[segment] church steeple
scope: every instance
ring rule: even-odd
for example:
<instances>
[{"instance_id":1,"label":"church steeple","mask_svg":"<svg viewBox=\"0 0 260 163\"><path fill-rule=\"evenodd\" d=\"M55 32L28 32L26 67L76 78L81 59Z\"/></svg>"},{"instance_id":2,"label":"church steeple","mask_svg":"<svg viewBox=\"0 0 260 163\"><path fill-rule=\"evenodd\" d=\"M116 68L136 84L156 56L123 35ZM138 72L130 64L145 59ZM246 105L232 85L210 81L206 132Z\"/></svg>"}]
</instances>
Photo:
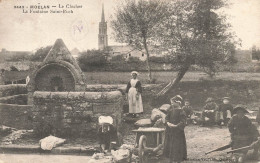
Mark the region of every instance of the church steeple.
<instances>
[{"instance_id":1,"label":"church steeple","mask_svg":"<svg viewBox=\"0 0 260 163\"><path fill-rule=\"evenodd\" d=\"M104 4L102 4L102 11L101 18L101 22L99 22L99 27L98 42L98 47L99 49L103 49L108 46L108 42L107 29L107 22L105 20L104 8Z\"/></svg>"},{"instance_id":2,"label":"church steeple","mask_svg":"<svg viewBox=\"0 0 260 163\"><path fill-rule=\"evenodd\" d=\"M104 7L104 4L102 4L102 9L101 22L105 22Z\"/></svg>"}]
</instances>

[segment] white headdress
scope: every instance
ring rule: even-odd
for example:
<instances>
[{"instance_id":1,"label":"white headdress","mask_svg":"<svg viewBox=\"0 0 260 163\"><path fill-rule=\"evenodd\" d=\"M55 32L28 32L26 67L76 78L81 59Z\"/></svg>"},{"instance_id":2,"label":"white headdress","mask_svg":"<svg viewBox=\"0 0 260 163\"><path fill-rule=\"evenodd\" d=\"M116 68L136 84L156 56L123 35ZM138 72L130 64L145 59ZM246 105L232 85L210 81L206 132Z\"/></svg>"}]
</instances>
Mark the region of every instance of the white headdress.
<instances>
[{"instance_id":1,"label":"white headdress","mask_svg":"<svg viewBox=\"0 0 260 163\"><path fill-rule=\"evenodd\" d=\"M134 74L138 75L140 74L136 71L132 71L131 74L131 75Z\"/></svg>"}]
</instances>

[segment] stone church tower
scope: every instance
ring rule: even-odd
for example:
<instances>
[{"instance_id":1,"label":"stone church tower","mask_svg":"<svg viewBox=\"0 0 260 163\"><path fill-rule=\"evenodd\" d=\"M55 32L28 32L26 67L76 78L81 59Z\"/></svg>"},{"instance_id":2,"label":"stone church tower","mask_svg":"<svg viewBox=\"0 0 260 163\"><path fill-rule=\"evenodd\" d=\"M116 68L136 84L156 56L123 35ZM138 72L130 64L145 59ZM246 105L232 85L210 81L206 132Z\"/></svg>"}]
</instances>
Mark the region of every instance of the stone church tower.
<instances>
[{"instance_id":1,"label":"stone church tower","mask_svg":"<svg viewBox=\"0 0 260 163\"><path fill-rule=\"evenodd\" d=\"M103 49L108 46L108 42L107 27L107 22L105 21L104 8L104 3L102 6L102 9L101 22L99 22L99 27L98 42L98 47L99 49Z\"/></svg>"}]
</instances>

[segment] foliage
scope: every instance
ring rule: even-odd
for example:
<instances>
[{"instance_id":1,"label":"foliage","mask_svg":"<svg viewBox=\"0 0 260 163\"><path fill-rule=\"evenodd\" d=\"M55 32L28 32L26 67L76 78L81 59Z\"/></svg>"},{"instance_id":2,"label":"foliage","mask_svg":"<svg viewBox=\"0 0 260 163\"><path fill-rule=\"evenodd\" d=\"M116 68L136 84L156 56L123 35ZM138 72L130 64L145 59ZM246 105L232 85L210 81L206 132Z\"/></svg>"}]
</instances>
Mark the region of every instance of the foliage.
<instances>
[{"instance_id":1,"label":"foliage","mask_svg":"<svg viewBox=\"0 0 260 163\"><path fill-rule=\"evenodd\" d=\"M105 66L107 61L105 53L103 50L99 50L91 49L93 50L89 50L82 52L78 58L78 62L83 71L91 69L101 68Z\"/></svg>"},{"instance_id":2,"label":"foliage","mask_svg":"<svg viewBox=\"0 0 260 163\"><path fill-rule=\"evenodd\" d=\"M209 75L213 76L217 70L217 64L222 63L234 50L236 45L239 44L239 40L236 40L235 34L231 32L230 28L231 26L227 21L227 16L219 11L228 5L224 0L177 0L172 2L170 6L171 10L166 10L169 14L168 18L162 23L157 33L160 37L162 42L161 44L168 50L171 55L170 59L172 63L179 71L176 79L171 81L158 95L162 95L164 94L181 80L192 64L193 65L197 65L203 68Z\"/></svg>"},{"instance_id":3,"label":"foliage","mask_svg":"<svg viewBox=\"0 0 260 163\"><path fill-rule=\"evenodd\" d=\"M155 56L151 56L150 59L151 62L160 63L169 63L169 57L171 56L166 55L164 56L158 56L160 57Z\"/></svg>"},{"instance_id":4,"label":"foliage","mask_svg":"<svg viewBox=\"0 0 260 163\"><path fill-rule=\"evenodd\" d=\"M255 44L252 48L252 59L257 60L259 61L260 59L260 50L256 48Z\"/></svg>"},{"instance_id":5,"label":"foliage","mask_svg":"<svg viewBox=\"0 0 260 163\"><path fill-rule=\"evenodd\" d=\"M18 70L15 66L11 66L10 69L10 71L18 71Z\"/></svg>"},{"instance_id":6,"label":"foliage","mask_svg":"<svg viewBox=\"0 0 260 163\"><path fill-rule=\"evenodd\" d=\"M143 62L137 57L132 56L128 58L127 62L130 63L138 63Z\"/></svg>"},{"instance_id":7,"label":"foliage","mask_svg":"<svg viewBox=\"0 0 260 163\"><path fill-rule=\"evenodd\" d=\"M124 56L122 55L116 55L112 57L110 61L113 62L124 62L125 60Z\"/></svg>"},{"instance_id":8,"label":"foliage","mask_svg":"<svg viewBox=\"0 0 260 163\"><path fill-rule=\"evenodd\" d=\"M21 54L16 54L5 60L13 62L22 61L29 60L30 59L30 55L27 53L25 52Z\"/></svg>"},{"instance_id":9,"label":"foliage","mask_svg":"<svg viewBox=\"0 0 260 163\"><path fill-rule=\"evenodd\" d=\"M147 57L146 62L149 75L148 75L150 80L152 79L151 74L151 70L149 62L149 50L148 46L153 44L156 40L155 36L155 30L159 25L162 19L166 17L165 10L167 4L163 1L158 0L144 1L135 1L129 0L131 1L126 1L117 7L115 14L111 22L111 26L114 32L114 36L117 41L124 43L128 43L137 48L138 49L145 49Z\"/></svg>"},{"instance_id":10,"label":"foliage","mask_svg":"<svg viewBox=\"0 0 260 163\"><path fill-rule=\"evenodd\" d=\"M164 63L165 60L164 57L159 57L151 56L150 59L151 62L162 63Z\"/></svg>"},{"instance_id":11,"label":"foliage","mask_svg":"<svg viewBox=\"0 0 260 163\"><path fill-rule=\"evenodd\" d=\"M33 61L35 61L42 62L45 58L49 52L51 50L52 46L45 46L47 47L42 47L38 49L37 50L31 57L30 55L30 60Z\"/></svg>"}]
</instances>

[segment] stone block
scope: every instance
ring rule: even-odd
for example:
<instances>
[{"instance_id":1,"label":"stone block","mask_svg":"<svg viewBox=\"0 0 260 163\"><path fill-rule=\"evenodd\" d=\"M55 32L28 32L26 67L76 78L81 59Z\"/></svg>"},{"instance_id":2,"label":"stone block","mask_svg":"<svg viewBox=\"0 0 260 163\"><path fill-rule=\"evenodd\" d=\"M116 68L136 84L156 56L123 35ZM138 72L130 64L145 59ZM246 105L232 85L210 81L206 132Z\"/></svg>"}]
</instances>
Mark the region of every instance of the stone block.
<instances>
[{"instance_id":1,"label":"stone block","mask_svg":"<svg viewBox=\"0 0 260 163\"><path fill-rule=\"evenodd\" d=\"M73 116L72 115L71 111L64 111L63 113L63 117L66 118Z\"/></svg>"},{"instance_id":2,"label":"stone block","mask_svg":"<svg viewBox=\"0 0 260 163\"><path fill-rule=\"evenodd\" d=\"M82 120L78 118L72 118L71 124L72 123L78 123L76 124L82 123Z\"/></svg>"},{"instance_id":3,"label":"stone block","mask_svg":"<svg viewBox=\"0 0 260 163\"><path fill-rule=\"evenodd\" d=\"M110 103L95 103L97 104L93 104L93 112L96 113L112 113L114 112L113 107L114 109L114 105Z\"/></svg>"},{"instance_id":4,"label":"stone block","mask_svg":"<svg viewBox=\"0 0 260 163\"><path fill-rule=\"evenodd\" d=\"M83 108L86 108L91 107L91 103L90 102L86 102L79 105L79 106Z\"/></svg>"},{"instance_id":5,"label":"stone block","mask_svg":"<svg viewBox=\"0 0 260 163\"><path fill-rule=\"evenodd\" d=\"M45 98L43 99L47 98L51 98L51 92L42 92L36 91L35 93L34 91L33 98L37 98L35 99L40 98Z\"/></svg>"},{"instance_id":6,"label":"stone block","mask_svg":"<svg viewBox=\"0 0 260 163\"><path fill-rule=\"evenodd\" d=\"M72 123L72 119L70 118L64 120L66 124L67 123Z\"/></svg>"},{"instance_id":7,"label":"stone block","mask_svg":"<svg viewBox=\"0 0 260 163\"><path fill-rule=\"evenodd\" d=\"M70 126L70 124L65 122L63 124L63 128L69 128Z\"/></svg>"},{"instance_id":8,"label":"stone block","mask_svg":"<svg viewBox=\"0 0 260 163\"><path fill-rule=\"evenodd\" d=\"M52 92L51 94L51 98L54 99L66 99L68 95L68 93L66 92Z\"/></svg>"},{"instance_id":9,"label":"stone block","mask_svg":"<svg viewBox=\"0 0 260 163\"><path fill-rule=\"evenodd\" d=\"M82 96L80 92L69 92L68 97L67 95L68 99L80 99Z\"/></svg>"},{"instance_id":10,"label":"stone block","mask_svg":"<svg viewBox=\"0 0 260 163\"><path fill-rule=\"evenodd\" d=\"M83 111L83 116L92 116L93 115L93 111Z\"/></svg>"},{"instance_id":11,"label":"stone block","mask_svg":"<svg viewBox=\"0 0 260 163\"><path fill-rule=\"evenodd\" d=\"M84 108L76 106L75 108L74 106L74 111L77 111L75 112L79 111L83 111L84 109Z\"/></svg>"},{"instance_id":12,"label":"stone block","mask_svg":"<svg viewBox=\"0 0 260 163\"><path fill-rule=\"evenodd\" d=\"M63 109L65 110L72 111L74 109L70 106L68 106Z\"/></svg>"},{"instance_id":13,"label":"stone block","mask_svg":"<svg viewBox=\"0 0 260 163\"><path fill-rule=\"evenodd\" d=\"M37 111L32 111L32 115L34 116L38 116L39 114L39 112Z\"/></svg>"}]
</instances>

